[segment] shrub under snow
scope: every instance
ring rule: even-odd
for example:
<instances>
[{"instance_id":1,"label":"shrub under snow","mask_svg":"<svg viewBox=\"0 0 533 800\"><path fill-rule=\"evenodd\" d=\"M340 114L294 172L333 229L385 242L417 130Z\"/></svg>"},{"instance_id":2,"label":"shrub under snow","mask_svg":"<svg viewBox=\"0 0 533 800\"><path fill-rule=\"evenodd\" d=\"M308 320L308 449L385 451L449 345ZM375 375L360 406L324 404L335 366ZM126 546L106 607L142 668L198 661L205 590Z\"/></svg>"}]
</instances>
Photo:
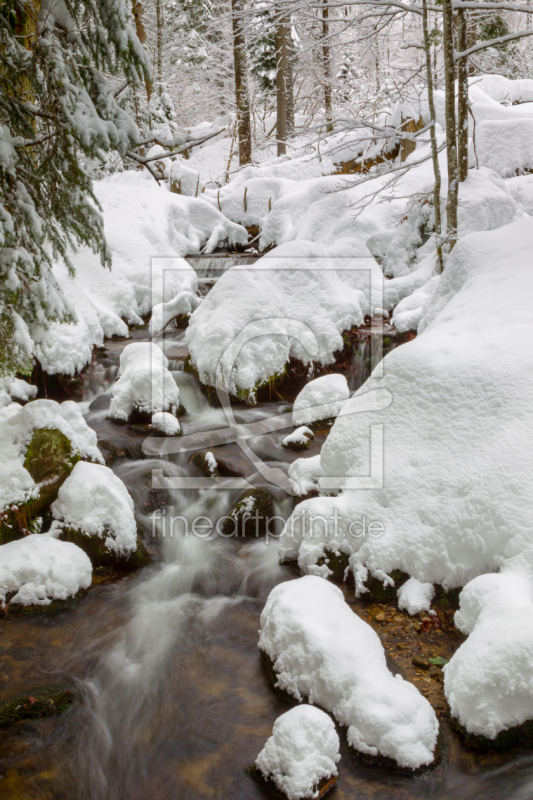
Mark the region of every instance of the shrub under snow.
<instances>
[{"instance_id":1,"label":"shrub under snow","mask_svg":"<svg viewBox=\"0 0 533 800\"><path fill-rule=\"evenodd\" d=\"M272 780L278 788L291 800L318 797L317 787L321 781L337 775L336 763L340 760L339 747L339 738L331 718L324 712L310 705L300 705L280 716L274 723L272 734L257 758L256 765L265 778Z\"/></svg>"},{"instance_id":2,"label":"shrub under snow","mask_svg":"<svg viewBox=\"0 0 533 800\"><path fill-rule=\"evenodd\" d=\"M340 589L322 578L307 576L277 585L270 594L262 614L259 646L272 660L278 679L276 685L301 700L304 695L334 715L340 724L347 726L348 743L359 751L373 756L382 755L394 759L400 766L414 769L432 762L439 724L429 703L414 686L388 671L384 651L377 633L348 607Z\"/></svg>"},{"instance_id":3,"label":"shrub under snow","mask_svg":"<svg viewBox=\"0 0 533 800\"><path fill-rule=\"evenodd\" d=\"M109 416L115 419L127 421L134 410L146 415L152 415L158 412L167 412L176 415L179 405L179 389L172 375L168 369L168 360L159 347L150 342L128 344L121 353L118 378L113 388Z\"/></svg>"}]
</instances>

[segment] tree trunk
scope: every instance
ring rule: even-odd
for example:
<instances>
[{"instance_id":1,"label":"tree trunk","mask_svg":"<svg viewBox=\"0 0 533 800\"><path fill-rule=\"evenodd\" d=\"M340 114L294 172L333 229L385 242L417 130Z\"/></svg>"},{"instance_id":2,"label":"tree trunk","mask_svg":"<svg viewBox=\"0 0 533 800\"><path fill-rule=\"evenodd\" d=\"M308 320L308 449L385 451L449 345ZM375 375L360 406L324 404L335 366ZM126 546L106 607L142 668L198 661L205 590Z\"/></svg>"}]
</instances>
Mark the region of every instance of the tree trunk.
<instances>
[{"instance_id":1,"label":"tree trunk","mask_svg":"<svg viewBox=\"0 0 533 800\"><path fill-rule=\"evenodd\" d=\"M458 141L458 174L459 182L465 181L468 175L468 60L466 56L457 62L458 93L458 129L457 133ZM457 10L457 51L464 52L467 47L467 15L464 9Z\"/></svg>"},{"instance_id":2,"label":"tree trunk","mask_svg":"<svg viewBox=\"0 0 533 800\"><path fill-rule=\"evenodd\" d=\"M445 81L445 114L448 176L447 215L447 250L452 251L457 239L458 191L458 171L455 96L455 72L454 57L452 0L443 0L443 42Z\"/></svg>"},{"instance_id":3,"label":"tree trunk","mask_svg":"<svg viewBox=\"0 0 533 800\"><path fill-rule=\"evenodd\" d=\"M329 15L328 0L324 0L324 5L322 12L322 27L323 49L324 96L326 120L326 131L330 133L333 129L332 118L332 97L331 74L331 49L329 41Z\"/></svg>"},{"instance_id":4,"label":"tree trunk","mask_svg":"<svg viewBox=\"0 0 533 800\"><path fill-rule=\"evenodd\" d=\"M239 166L251 163L252 159L251 118L248 89L248 79L247 62L242 18L240 15L242 11L242 0L232 0L233 24L233 44L234 58L235 90L237 110L237 118L239 149Z\"/></svg>"},{"instance_id":5,"label":"tree trunk","mask_svg":"<svg viewBox=\"0 0 533 800\"><path fill-rule=\"evenodd\" d=\"M159 94L162 90L161 82L162 84L162 70L163 48L162 33L163 35L163 15L162 0L156 0L156 16L157 38L157 75L156 79L159 85Z\"/></svg>"},{"instance_id":6,"label":"tree trunk","mask_svg":"<svg viewBox=\"0 0 533 800\"><path fill-rule=\"evenodd\" d=\"M294 91L294 62L293 53L289 50L287 68L287 134L293 134L295 129Z\"/></svg>"},{"instance_id":7,"label":"tree trunk","mask_svg":"<svg viewBox=\"0 0 533 800\"><path fill-rule=\"evenodd\" d=\"M144 11L142 3L135 0L133 0L132 7L137 37L143 46L146 44L146 30L144 24ZM149 102L152 92L152 86L151 81L147 78L145 78L145 86L148 100Z\"/></svg>"},{"instance_id":8,"label":"tree trunk","mask_svg":"<svg viewBox=\"0 0 533 800\"><path fill-rule=\"evenodd\" d=\"M287 83L288 71L288 21L286 17L281 17L278 21L275 40L276 54L276 78L277 100L277 122L276 126L277 142L277 156L286 155L286 143L288 128L288 87Z\"/></svg>"},{"instance_id":9,"label":"tree trunk","mask_svg":"<svg viewBox=\"0 0 533 800\"><path fill-rule=\"evenodd\" d=\"M430 130L430 135L433 167L434 173L434 195L433 199L435 224L435 241L440 271L442 272L443 266L442 243L442 227L440 197L441 187L441 176L438 155L438 149L435 128L436 117L435 112L433 79L431 57L431 44L429 36L427 14L427 5L426 0L422 0L422 15L425 55L426 57L426 72L427 80L428 102L430 114L433 124Z\"/></svg>"}]
</instances>

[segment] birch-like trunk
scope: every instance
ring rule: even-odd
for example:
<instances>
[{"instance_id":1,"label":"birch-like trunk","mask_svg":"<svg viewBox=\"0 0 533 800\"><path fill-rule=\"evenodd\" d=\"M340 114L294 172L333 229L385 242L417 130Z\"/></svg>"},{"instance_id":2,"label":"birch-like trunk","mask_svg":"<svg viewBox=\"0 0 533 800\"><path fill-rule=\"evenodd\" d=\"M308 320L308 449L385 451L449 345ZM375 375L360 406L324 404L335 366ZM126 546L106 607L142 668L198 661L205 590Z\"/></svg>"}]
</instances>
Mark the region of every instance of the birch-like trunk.
<instances>
[{"instance_id":1,"label":"birch-like trunk","mask_svg":"<svg viewBox=\"0 0 533 800\"><path fill-rule=\"evenodd\" d=\"M443 0L443 41L445 84L445 115L447 154L448 178L447 213L447 246L448 252L452 250L457 240L458 198L458 182L457 135L455 98L455 78L452 0Z\"/></svg>"},{"instance_id":2,"label":"birch-like trunk","mask_svg":"<svg viewBox=\"0 0 533 800\"><path fill-rule=\"evenodd\" d=\"M440 271L442 272L443 266L442 241L442 227L440 197L441 187L441 175L438 157L438 148L435 129L436 118L434 100L434 93L431 52L431 45L428 28L427 7L426 0L422 0L422 14L424 45L426 61L426 68L428 99L429 111L433 124L430 130L430 136L434 177L434 195L435 241Z\"/></svg>"},{"instance_id":3,"label":"birch-like trunk","mask_svg":"<svg viewBox=\"0 0 533 800\"><path fill-rule=\"evenodd\" d=\"M235 79L235 91L237 110L237 128L239 148L239 162L240 166L251 163L252 159L251 118L248 87L248 74L242 14L242 0L232 0L233 30L234 69Z\"/></svg>"},{"instance_id":4,"label":"birch-like trunk","mask_svg":"<svg viewBox=\"0 0 533 800\"><path fill-rule=\"evenodd\" d=\"M324 4L322 11L322 36L323 42L322 46L323 54L324 94L324 98L326 119L326 131L330 133L333 129L332 118L332 97L331 74L331 49L329 41L329 13L328 0L323 0Z\"/></svg>"},{"instance_id":5,"label":"birch-like trunk","mask_svg":"<svg viewBox=\"0 0 533 800\"><path fill-rule=\"evenodd\" d=\"M465 57L458 60L457 65L458 97L458 129L457 133L458 153L458 176L459 182L465 181L468 175L468 59ZM457 48L458 52L464 52L467 48L467 12L463 9L458 9L457 14Z\"/></svg>"}]
</instances>

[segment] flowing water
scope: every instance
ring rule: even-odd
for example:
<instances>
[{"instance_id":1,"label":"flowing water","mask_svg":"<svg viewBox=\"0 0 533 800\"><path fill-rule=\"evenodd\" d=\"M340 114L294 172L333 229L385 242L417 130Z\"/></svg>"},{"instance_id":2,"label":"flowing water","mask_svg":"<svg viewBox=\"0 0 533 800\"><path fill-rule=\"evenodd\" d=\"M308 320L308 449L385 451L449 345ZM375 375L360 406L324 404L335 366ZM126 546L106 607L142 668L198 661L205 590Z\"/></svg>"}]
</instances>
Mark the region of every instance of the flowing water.
<instances>
[{"instance_id":1,"label":"flowing water","mask_svg":"<svg viewBox=\"0 0 533 800\"><path fill-rule=\"evenodd\" d=\"M123 455L112 466L133 496L138 520L151 540L155 563L135 575L95 584L75 609L56 615L24 619L12 617L0 624L0 698L65 679L77 684L81 698L64 717L21 723L0 733L0 798L54 800L252 800L265 796L265 788L247 774L279 715L288 708L271 686L257 647L260 610L272 586L295 577L294 569L278 564L276 542L233 538L169 535L168 520L174 514L190 521L202 514L214 522L229 512L244 491L225 487L225 478L214 488L169 490L152 488L152 469L161 470L168 479L200 474L186 452L160 458L145 457L141 448L147 432L139 426L119 425L107 419L109 392L117 373L118 355L127 342L108 342L106 352L93 366L87 382L88 396L82 407L88 423ZM416 776L365 764L344 745L338 785L331 796L343 800L362 798L389 800L425 797L465 800L472 798L522 800L533 797L533 755L524 750L500 754L471 750L444 724L442 757L434 769ZM186 352L182 332L169 329L165 345L186 411L181 420L184 435L227 425L223 409L211 406L195 378L181 369ZM252 448L268 465L287 470L288 461L300 456L280 446L289 429L255 437ZM254 486L265 482L235 443L216 448L216 457L231 474L244 476ZM246 424L286 412L287 402L270 402L253 407L235 406L236 421ZM350 379L353 390L365 380L370 370L370 344L354 352ZM276 513L285 519L290 513L294 499L276 494ZM318 452L328 433L318 431L310 453ZM147 338L147 331L136 331L133 339Z\"/></svg>"}]
</instances>

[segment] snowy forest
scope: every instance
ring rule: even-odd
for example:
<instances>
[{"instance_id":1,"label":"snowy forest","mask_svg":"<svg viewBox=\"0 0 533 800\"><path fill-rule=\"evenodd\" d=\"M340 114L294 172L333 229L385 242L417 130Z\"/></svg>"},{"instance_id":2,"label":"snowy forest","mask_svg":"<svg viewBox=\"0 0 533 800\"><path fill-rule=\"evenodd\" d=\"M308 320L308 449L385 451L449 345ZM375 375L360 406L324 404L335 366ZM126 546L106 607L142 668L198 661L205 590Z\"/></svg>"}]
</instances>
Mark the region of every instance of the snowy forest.
<instances>
[{"instance_id":1,"label":"snowy forest","mask_svg":"<svg viewBox=\"0 0 533 800\"><path fill-rule=\"evenodd\" d=\"M521 0L0 0L0 799L11 800L300 800L312 798L383 800L525 800L533 796L533 405L533 358L529 354L533 299L533 4Z\"/></svg>"}]
</instances>

